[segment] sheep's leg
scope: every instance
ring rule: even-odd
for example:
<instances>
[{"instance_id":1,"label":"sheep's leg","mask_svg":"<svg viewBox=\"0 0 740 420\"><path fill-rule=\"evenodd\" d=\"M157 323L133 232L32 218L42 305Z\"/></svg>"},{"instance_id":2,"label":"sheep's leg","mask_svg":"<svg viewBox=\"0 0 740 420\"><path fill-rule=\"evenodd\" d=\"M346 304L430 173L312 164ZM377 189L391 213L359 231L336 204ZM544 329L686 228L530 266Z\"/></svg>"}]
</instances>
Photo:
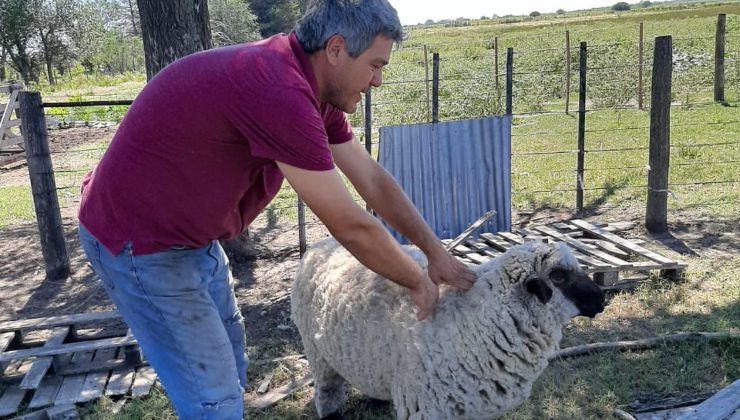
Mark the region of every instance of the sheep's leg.
<instances>
[{"instance_id":1,"label":"sheep's leg","mask_svg":"<svg viewBox=\"0 0 740 420\"><path fill-rule=\"evenodd\" d=\"M345 380L321 357L309 361L314 377L314 401L319 418L323 418L333 413L338 412L346 397L344 389Z\"/></svg>"}]
</instances>

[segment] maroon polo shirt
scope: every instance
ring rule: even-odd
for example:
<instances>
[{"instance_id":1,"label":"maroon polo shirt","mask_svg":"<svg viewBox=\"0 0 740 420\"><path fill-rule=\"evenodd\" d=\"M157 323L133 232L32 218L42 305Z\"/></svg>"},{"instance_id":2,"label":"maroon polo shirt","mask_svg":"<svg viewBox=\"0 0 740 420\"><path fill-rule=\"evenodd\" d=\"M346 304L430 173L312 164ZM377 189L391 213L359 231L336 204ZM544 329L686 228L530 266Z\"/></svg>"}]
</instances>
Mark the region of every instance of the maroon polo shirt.
<instances>
[{"instance_id":1,"label":"maroon polo shirt","mask_svg":"<svg viewBox=\"0 0 740 420\"><path fill-rule=\"evenodd\" d=\"M316 81L308 56L303 52L294 34L281 34L258 42L203 51L177 60L158 73L144 88L131 106L99 164L83 181L79 220L111 253L118 254L129 240L135 255L153 253L175 246L202 247L212 240L233 238L242 232L277 193L284 179L276 160L307 170L324 171L334 167L329 145L352 140L351 129L344 114L331 105L319 102Z\"/></svg>"}]
</instances>

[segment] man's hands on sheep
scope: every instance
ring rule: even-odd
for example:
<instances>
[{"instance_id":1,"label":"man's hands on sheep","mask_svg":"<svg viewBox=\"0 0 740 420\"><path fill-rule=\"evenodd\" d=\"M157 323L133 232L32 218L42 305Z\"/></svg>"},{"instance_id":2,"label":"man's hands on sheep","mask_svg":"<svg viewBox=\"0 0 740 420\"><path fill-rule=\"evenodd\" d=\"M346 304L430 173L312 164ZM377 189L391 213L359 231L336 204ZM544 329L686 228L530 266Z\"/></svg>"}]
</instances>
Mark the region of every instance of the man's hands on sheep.
<instances>
[{"instance_id":1,"label":"man's hands on sheep","mask_svg":"<svg viewBox=\"0 0 740 420\"><path fill-rule=\"evenodd\" d=\"M410 296L413 304L418 308L416 316L419 321L426 319L433 311L439 297L439 285L444 284L454 287L466 290L472 287L475 280L475 275L465 265L453 258L450 254L445 251L441 251L430 257L428 255L428 267L424 272L416 286L410 288Z\"/></svg>"}]
</instances>

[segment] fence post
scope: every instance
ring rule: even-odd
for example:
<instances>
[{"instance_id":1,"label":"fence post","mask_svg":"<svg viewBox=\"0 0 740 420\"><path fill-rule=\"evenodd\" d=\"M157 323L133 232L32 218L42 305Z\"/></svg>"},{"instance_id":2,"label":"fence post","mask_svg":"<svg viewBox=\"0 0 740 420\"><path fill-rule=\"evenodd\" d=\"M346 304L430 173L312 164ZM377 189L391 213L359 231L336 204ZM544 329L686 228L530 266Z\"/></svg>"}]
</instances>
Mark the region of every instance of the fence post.
<instances>
[{"instance_id":1,"label":"fence post","mask_svg":"<svg viewBox=\"0 0 740 420\"><path fill-rule=\"evenodd\" d=\"M586 93L587 85L586 81L587 71L587 43L581 41L579 55L579 100L578 123L578 143L577 166L576 193L576 203L577 211L583 210L584 192L583 183L584 185L585 159L585 128L586 106Z\"/></svg>"},{"instance_id":2,"label":"fence post","mask_svg":"<svg viewBox=\"0 0 740 420\"><path fill-rule=\"evenodd\" d=\"M499 66L499 44L498 37L494 37L494 89L496 96L496 108L497 112L500 112L500 93Z\"/></svg>"},{"instance_id":3,"label":"fence post","mask_svg":"<svg viewBox=\"0 0 740 420\"><path fill-rule=\"evenodd\" d=\"M19 98L23 135L28 167L43 255L45 261L46 277L50 279L63 279L70 275L70 265L64 235L49 146L45 118L40 95L38 92L19 92Z\"/></svg>"},{"instance_id":4,"label":"fence post","mask_svg":"<svg viewBox=\"0 0 740 420\"><path fill-rule=\"evenodd\" d=\"M371 95L372 90L369 88L365 95L365 110L364 114L365 118L364 122L365 124L365 147L367 152L372 156L372 93ZM366 210L369 211L371 210L370 206L366 204Z\"/></svg>"},{"instance_id":5,"label":"fence post","mask_svg":"<svg viewBox=\"0 0 740 420\"><path fill-rule=\"evenodd\" d=\"M643 99L644 93L643 80L644 50L644 23L640 22L639 26L638 49L638 84L637 91L638 109L643 109Z\"/></svg>"},{"instance_id":6,"label":"fence post","mask_svg":"<svg viewBox=\"0 0 740 420\"><path fill-rule=\"evenodd\" d=\"M571 81L571 74L570 69L571 65L570 46L570 37L569 30L566 30L565 33L565 90L565 113L569 114L570 91Z\"/></svg>"},{"instance_id":7,"label":"fence post","mask_svg":"<svg viewBox=\"0 0 740 420\"><path fill-rule=\"evenodd\" d=\"M717 21L715 47L715 63L714 86L714 100L717 102L725 102L724 89L725 82L724 73L725 66L724 66L726 22L726 14L719 14Z\"/></svg>"},{"instance_id":8,"label":"fence post","mask_svg":"<svg viewBox=\"0 0 740 420\"><path fill-rule=\"evenodd\" d=\"M506 73L506 115L512 115L513 99L513 48L509 47L507 50Z\"/></svg>"},{"instance_id":9,"label":"fence post","mask_svg":"<svg viewBox=\"0 0 740 420\"><path fill-rule=\"evenodd\" d=\"M426 104L426 108L427 122L430 122L430 112L431 106L430 102L429 71L429 66L427 45L425 44L423 47L424 56L425 74L425 82Z\"/></svg>"},{"instance_id":10,"label":"fence post","mask_svg":"<svg viewBox=\"0 0 740 420\"><path fill-rule=\"evenodd\" d=\"M299 229L299 252L301 258L306 251L307 247L306 233L305 210L305 204L299 196L298 198L297 209L298 213Z\"/></svg>"},{"instance_id":11,"label":"fence post","mask_svg":"<svg viewBox=\"0 0 740 420\"><path fill-rule=\"evenodd\" d=\"M433 53L433 73L432 96L432 122L437 124L439 115L439 53Z\"/></svg>"},{"instance_id":12,"label":"fence post","mask_svg":"<svg viewBox=\"0 0 740 420\"><path fill-rule=\"evenodd\" d=\"M646 215L646 228L653 233L662 233L667 231L667 201L670 151L670 110L672 79L672 40L671 36L656 37L655 44L652 79L650 135L648 189Z\"/></svg>"}]
</instances>

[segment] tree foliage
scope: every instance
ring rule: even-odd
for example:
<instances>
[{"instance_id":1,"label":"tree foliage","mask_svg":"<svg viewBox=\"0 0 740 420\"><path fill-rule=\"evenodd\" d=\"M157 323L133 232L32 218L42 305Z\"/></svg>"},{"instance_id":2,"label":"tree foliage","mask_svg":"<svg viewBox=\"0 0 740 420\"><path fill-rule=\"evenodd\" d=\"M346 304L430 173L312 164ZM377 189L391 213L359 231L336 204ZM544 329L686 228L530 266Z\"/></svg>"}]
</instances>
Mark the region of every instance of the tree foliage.
<instances>
[{"instance_id":1,"label":"tree foliage","mask_svg":"<svg viewBox=\"0 0 740 420\"><path fill-rule=\"evenodd\" d=\"M530 17L537 17L541 16L541 13L537 11L534 11L529 14Z\"/></svg>"},{"instance_id":2,"label":"tree foliage","mask_svg":"<svg viewBox=\"0 0 740 420\"><path fill-rule=\"evenodd\" d=\"M618 2L612 6L612 10L615 11L626 11L630 10L631 7L630 6L627 2Z\"/></svg>"},{"instance_id":3,"label":"tree foliage","mask_svg":"<svg viewBox=\"0 0 740 420\"><path fill-rule=\"evenodd\" d=\"M2 0L0 4L0 43L8 57L10 66L19 73L26 84L38 80L38 70L39 58L35 51L37 44L34 35L34 23L35 17L28 1L21 0Z\"/></svg>"},{"instance_id":4,"label":"tree foliage","mask_svg":"<svg viewBox=\"0 0 740 420\"><path fill-rule=\"evenodd\" d=\"M256 17L252 12L248 4L241 0L209 0L209 12L210 18L212 39L214 46L230 45L252 41L260 39L259 25Z\"/></svg>"},{"instance_id":5,"label":"tree foliage","mask_svg":"<svg viewBox=\"0 0 740 420\"><path fill-rule=\"evenodd\" d=\"M289 32L294 26L300 15L301 7L305 7L305 5L299 4L299 0L250 0L252 10L257 17L262 37L268 37L277 33L284 32Z\"/></svg>"}]
</instances>

